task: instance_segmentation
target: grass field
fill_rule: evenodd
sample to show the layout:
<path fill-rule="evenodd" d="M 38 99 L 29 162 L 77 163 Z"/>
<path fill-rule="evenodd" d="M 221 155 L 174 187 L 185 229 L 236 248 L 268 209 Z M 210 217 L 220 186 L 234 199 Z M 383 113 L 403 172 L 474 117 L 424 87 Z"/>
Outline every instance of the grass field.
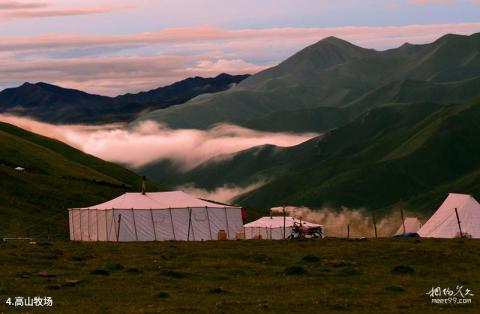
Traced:
<path fill-rule="evenodd" d="M 327 239 L 315 241 L 228 241 L 206 242 L 112 243 L 80 243 L 63 241 L 33 244 L 18 242 L 0 242 L 0 296 L 2 300 L 1 313 L 15 312 L 90 313 L 138 313 L 209 312 L 232 313 L 272 312 L 279 313 L 297 312 L 310 313 L 332 312 L 373 313 L 479 313 L 480 273 L 477 269 L 480 261 L 480 241 L 473 240 L 385 239 L 354 240 Z M 470 305 L 434 305 L 426 293 L 433 287 L 456 289 L 457 284 L 470 289 L 474 295 Z M 7 298 L 18 296 L 51 296 L 54 301 L 54 308 L 15 308 L 4 303 Z"/>

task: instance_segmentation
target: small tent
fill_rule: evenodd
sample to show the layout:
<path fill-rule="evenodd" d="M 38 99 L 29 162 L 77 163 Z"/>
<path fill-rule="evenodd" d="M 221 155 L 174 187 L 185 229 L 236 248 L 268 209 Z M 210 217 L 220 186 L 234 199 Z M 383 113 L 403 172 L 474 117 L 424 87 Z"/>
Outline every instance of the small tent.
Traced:
<path fill-rule="evenodd" d="M 463 234 L 475 238 L 480 238 L 480 204 L 470 195 L 450 193 L 446 199 L 440 207 L 434 214 L 422 227 L 418 232 L 421 237 L 444 238 L 454 238 L 460 236 L 460 227 Z M 460 222 L 460 226 L 459 226 L 455 210 L 456 208 L 457 210 Z"/>
<path fill-rule="evenodd" d="M 201 200 L 180 191 L 173 192 L 139 193 L 126 193 L 108 202 L 84 208 L 69 208 L 70 239 L 78 241 L 152 241 L 175 240 L 186 240 L 196 241 L 217 239 L 219 230 L 225 230 L 228 239 L 234 239 L 237 231 L 243 228 L 242 211 L 240 207 L 227 206 Z"/>
<path fill-rule="evenodd" d="M 399 235 L 411 233 L 417 233 L 422 226 L 422 224 L 418 218 L 414 217 L 406 217 L 404 221 L 400 226 L 395 235 Z M 405 225 L 405 229 L 404 231 L 404 227 Z"/>
<path fill-rule="evenodd" d="M 291 234 L 292 228 L 295 222 L 300 223 L 301 222 L 303 226 L 308 227 L 323 227 L 323 226 L 299 220 L 292 217 L 285 217 L 285 230 L 284 227 L 284 216 L 273 216 L 271 217 L 263 217 L 257 220 L 244 225 L 245 237 L 247 239 L 253 239 L 259 237 L 263 239 L 282 239 L 286 238 Z"/>

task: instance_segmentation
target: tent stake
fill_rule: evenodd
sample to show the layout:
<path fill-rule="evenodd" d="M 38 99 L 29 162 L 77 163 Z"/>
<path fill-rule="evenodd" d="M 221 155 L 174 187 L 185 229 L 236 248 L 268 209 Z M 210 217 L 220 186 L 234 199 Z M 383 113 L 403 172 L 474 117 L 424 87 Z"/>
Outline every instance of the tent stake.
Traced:
<path fill-rule="evenodd" d="M 463 235 L 461 227 L 461 223 L 458 212 L 457 208 L 455 208 L 455 211 L 458 224 L 460 235 L 461 238 L 463 238 Z"/>
<path fill-rule="evenodd" d="M 403 206 L 401 209 L 401 216 L 403 228 L 403 234 L 406 234 L 406 230 L 405 223 L 404 215 Z"/>

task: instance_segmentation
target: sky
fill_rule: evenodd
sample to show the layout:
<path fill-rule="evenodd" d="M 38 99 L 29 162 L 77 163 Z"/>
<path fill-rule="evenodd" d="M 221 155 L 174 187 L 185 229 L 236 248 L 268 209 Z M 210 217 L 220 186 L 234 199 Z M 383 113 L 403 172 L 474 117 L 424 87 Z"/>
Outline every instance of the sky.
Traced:
<path fill-rule="evenodd" d="M 396 47 L 406 42 L 417 44 L 428 43 L 447 33 L 468 34 L 480 32 L 480 0 L 247 0 L 237 1 L 215 0 L 16 0 L 0 0 L 0 89 L 17 86 L 27 81 L 32 83 L 41 81 L 104 95 L 115 95 L 152 89 L 192 76 L 214 76 L 224 72 L 233 74 L 254 73 L 277 64 L 297 51 L 328 36 L 337 36 L 360 46 L 382 50 Z"/>

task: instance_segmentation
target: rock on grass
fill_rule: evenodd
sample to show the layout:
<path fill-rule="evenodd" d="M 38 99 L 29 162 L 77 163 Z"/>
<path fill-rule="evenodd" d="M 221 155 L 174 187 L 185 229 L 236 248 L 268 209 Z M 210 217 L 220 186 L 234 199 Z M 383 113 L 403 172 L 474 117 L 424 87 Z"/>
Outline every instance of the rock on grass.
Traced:
<path fill-rule="evenodd" d="M 99 275 L 108 276 L 110 274 L 107 270 L 101 269 L 97 269 L 89 273 L 92 275 Z"/>
<path fill-rule="evenodd" d="M 284 274 L 287 275 L 303 275 L 307 273 L 307 270 L 301 266 L 291 266 L 284 269 Z"/>
<path fill-rule="evenodd" d="M 162 299 L 169 298 L 170 296 L 170 294 L 166 292 L 162 291 L 163 292 L 159 292 L 156 296 L 158 298 Z"/>
<path fill-rule="evenodd" d="M 180 272 L 172 270 L 164 270 L 159 273 L 163 276 L 169 277 L 172 278 L 181 279 L 186 277 L 189 275 L 186 273 Z"/>
<path fill-rule="evenodd" d="M 415 271 L 412 267 L 405 265 L 398 265 L 400 266 L 395 266 L 391 271 L 392 274 L 399 275 L 407 275 L 414 274 L 415 272 Z"/>
<path fill-rule="evenodd" d="M 210 290 L 209 289 L 209 293 L 214 294 L 224 294 L 228 293 L 228 291 L 222 288 L 214 288 Z"/>
<path fill-rule="evenodd" d="M 320 261 L 320 260 L 317 256 L 311 255 L 307 255 L 303 257 L 302 260 L 306 262 L 312 263 L 316 263 Z"/>

